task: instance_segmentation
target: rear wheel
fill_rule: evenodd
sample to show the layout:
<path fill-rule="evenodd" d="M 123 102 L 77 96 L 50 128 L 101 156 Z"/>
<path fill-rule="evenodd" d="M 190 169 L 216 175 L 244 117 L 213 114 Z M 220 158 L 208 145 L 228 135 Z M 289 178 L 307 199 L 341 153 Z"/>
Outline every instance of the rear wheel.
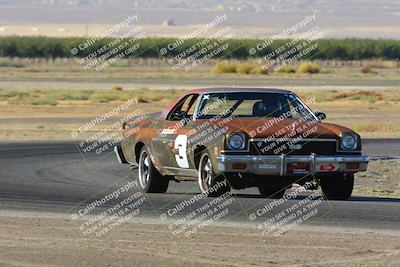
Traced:
<path fill-rule="evenodd" d="M 144 192 L 149 193 L 166 193 L 169 183 L 169 179 L 160 174 L 153 164 L 149 152 L 144 145 L 140 153 L 139 162 L 139 181 L 140 185 Z"/>
<path fill-rule="evenodd" d="M 227 181 L 222 174 L 217 176 L 214 172 L 212 164 L 209 153 L 206 150 L 201 153 L 198 170 L 198 183 L 202 193 L 206 193 L 209 196 L 213 196 L 215 197 L 223 195 L 225 193 L 230 191 L 230 187 Z"/>
<path fill-rule="evenodd" d="M 349 199 L 352 193 L 353 188 L 354 184 L 354 174 L 339 174 L 333 175 L 320 177 L 320 184 L 323 192 L 325 196 L 328 200 L 345 200 Z"/>

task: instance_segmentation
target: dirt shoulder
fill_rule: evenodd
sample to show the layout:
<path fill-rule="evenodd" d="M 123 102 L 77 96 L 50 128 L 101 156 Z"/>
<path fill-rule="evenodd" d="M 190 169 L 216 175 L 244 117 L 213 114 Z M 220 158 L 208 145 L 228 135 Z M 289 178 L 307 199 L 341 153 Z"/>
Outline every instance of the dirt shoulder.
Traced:
<path fill-rule="evenodd" d="M 87 238 L 82 235 L 77 227 L 76 222 L 64 219 L 9 217 L 1 216 L 0 221 L 0 266 L 7 266 L 123 266 L 283 266 L 317 266 L 321 265 L 338 266 L 398 266 L 398 259 L 400 252 L 400 236 L 380 235 L 369 233 L 354 233 L 311 231 L 294 231 L 280 238 L 279 242 L 268 242 L 254 229 L 226 227 L 208 227 L 190 238 L 172 236 L 166 225 L 153 224 L 149 225 L 132 223 L 124 224 L 104 238 L 96 240 Z"/>
<path fill-rule="evenodd" d="M 400 198 L 400 167 L 399 169 L 400 160 L 379 160 L 375 161 L 370 161 L 367 172 L 361 172 L 356 174 L 355 185 L 353 191 L 353 195 L 364 196 L 376 196 L 383 197 Z"/>

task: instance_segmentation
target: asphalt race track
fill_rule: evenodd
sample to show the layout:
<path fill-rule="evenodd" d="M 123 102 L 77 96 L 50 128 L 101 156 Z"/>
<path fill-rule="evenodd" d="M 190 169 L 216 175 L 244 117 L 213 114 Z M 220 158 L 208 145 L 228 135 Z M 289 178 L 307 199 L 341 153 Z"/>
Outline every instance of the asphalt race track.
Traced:
<path fill-rule="evenodd" d="M 55 212 L 69 215 L 93 200 L 111 192 L 137 177 L 137 170 L 131 170 L 129 166 L 119 164 L 112 152 L 104 157 L 90 161 L 84 160 L 74 143 L 60 142 L 58 143 L 6 143 L 0 144 L 0 211 Z M 346 227 L 371 231 L 400 231 L 400 199 L 361 197 L 354 196 L 350 201 L 324 201 L 319 204 L 318 211 L 320 216 L 310 224 L 317 227 Z M 185 182 L 179 183 L 171 182 L 167 194 L 150 194 L 146 196 L 147 201 L 141 206 L 141 216 L 152 218 L 156 218 L 185 199 L 189 199 L 199 193 L 197 183 Z M 230 206 L 230 213 L 224 220 L 236 222 L 250 222 L 249 214 L 273 201 L 259 198 L 257 188 L 235 191 L 234 203 Z M 396 139 L 382 140 L 366 140 L 363 145 L 364 154 L 373 157 L 400 156 L 400 140 Z M 281 209 L 300 201 L 308 196 L 306 194 L 288 201 L 278 208 L 277 212 Z M 202 199 L 193 205 L 186 208 L 182 213 L 188 213 L 208 200 Z M 103 208 L 111 207 L 114 203 L 110 200 Z"/>

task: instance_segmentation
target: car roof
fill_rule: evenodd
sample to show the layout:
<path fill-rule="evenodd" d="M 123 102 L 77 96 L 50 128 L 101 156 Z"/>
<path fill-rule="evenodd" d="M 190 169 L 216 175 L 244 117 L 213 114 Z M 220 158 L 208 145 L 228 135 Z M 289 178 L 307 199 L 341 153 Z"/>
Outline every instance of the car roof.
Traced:
<path fill-rule="evenodd" d="M 227 92 L 256 92 L 275 93 L 289 93 L 292 91 L 282 89 L 263 87 L 244 87 L 240 86 L 240 87 L 233 86 L 229 87 L 224 87 L 220 86 L 222 87 L 210 87 L 198 88 L 187 92 L 186 95 L 189 94 L 201 94 L 206 93 Z"/>
<path fill-rule="evenodd" d="M 275 93 L 291 93 L 291 91 L 287 90 L 273 88 L 263 87 L 247 87 L 225 86 L 222 86 L 218 87 L 207 87 L 199 88 L 188 91 L 183 95 L 180 97 L 176 99 L 168 106 L 164 112 L 166 114 L 184 97 L 191 94 L 195 94 L 214 93 L 221 92 L 225 93 L 230 92 L 254 92 Z"/>

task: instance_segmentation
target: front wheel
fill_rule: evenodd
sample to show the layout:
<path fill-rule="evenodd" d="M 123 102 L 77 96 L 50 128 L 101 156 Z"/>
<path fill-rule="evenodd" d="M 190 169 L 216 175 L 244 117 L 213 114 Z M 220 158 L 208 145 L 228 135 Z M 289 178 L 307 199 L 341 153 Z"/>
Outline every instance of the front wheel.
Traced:
<path fill-rule="evenodd" d="M 198 170 L 198 183 L 202 193 L 215 197 L 220 196 L 227 192 L 231 189 L 228 183 L 227 179 L 224 178 L 224 175 L 218 175 L 218 176 L 214 173 L 212 164 L 211 159 L 209 154 L 206 150 L 201 153 Z"/>
<path fill-rule="evenodd" d="M 140 153 L 139 162 L 139 181 L 140 185 L 144 192 L 149 193 L 164 193 L 167 191 L 169 183 L 169 179 L 160 174 L 153 164 L 149 152 L 144 145 Z"/>
<path fill-rule="evenodd" d="M 320 184 L 323 192 L 325 196 L 328 200 L 345 200 L 349 199 L 352 193 L 353 188 L 354 184 L 354 174 L 339 174 L 335 175 L 324 176 L 320 177 Z"/>

